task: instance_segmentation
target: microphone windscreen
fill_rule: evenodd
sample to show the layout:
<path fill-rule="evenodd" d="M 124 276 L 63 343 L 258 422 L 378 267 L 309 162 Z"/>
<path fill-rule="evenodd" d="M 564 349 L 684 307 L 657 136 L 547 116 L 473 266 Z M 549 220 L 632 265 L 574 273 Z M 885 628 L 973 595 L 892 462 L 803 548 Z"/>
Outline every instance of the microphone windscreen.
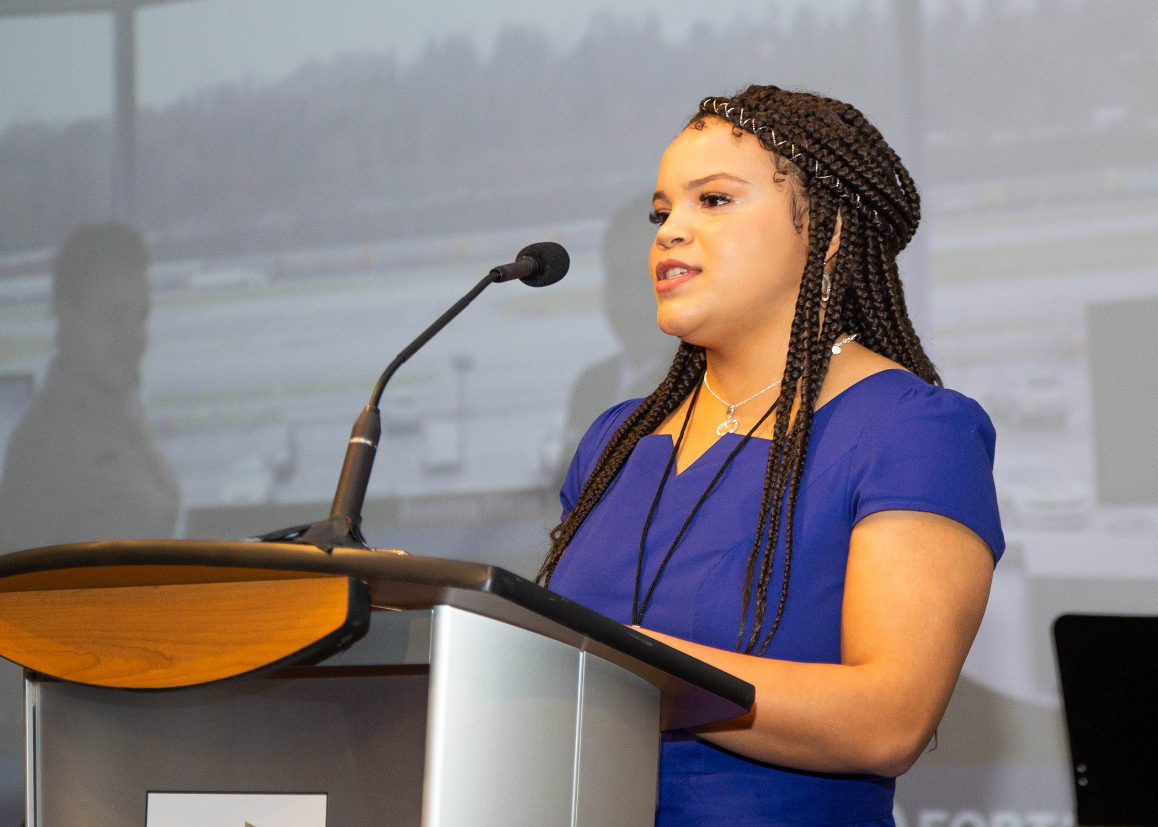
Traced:
<path fill-rule="evenodd" d="M 534 274 L 521 279 L 522 282 L 530 286 L 539 287 L 550 285 L 562 279 L 568 271 L 570 262 L 568 253 L 560 244 L 553 242 L 539 242 L 523 248 L 519 253 L 516 260 L 530 258 L 536 261 L 538 265 Z"/>

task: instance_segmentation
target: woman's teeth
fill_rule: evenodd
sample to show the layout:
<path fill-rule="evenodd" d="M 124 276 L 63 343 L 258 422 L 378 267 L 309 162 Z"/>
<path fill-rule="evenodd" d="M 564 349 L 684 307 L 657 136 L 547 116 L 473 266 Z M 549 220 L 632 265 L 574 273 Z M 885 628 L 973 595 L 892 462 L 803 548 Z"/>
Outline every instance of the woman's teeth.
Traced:
<path fill-rule="evenodd" d="M 665 272 L 664 277 L 666 279 L 686 274 L 689 272 L 687 269 L 679 267 L 669 269 Z"/>

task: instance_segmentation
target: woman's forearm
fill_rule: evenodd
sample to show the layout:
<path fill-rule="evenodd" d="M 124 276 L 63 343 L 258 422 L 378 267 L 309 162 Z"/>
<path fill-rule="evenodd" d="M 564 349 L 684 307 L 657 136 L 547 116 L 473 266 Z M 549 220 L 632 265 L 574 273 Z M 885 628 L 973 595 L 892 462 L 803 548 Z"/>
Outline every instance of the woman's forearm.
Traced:
<path fill-rule="evenodd" d="M 947 518 L 922 512 L 888 511 L 868 516 L 853 529 L 842 605 L 841 664 L 802 663 L 738 654 L 646 631 L 650 635 L 755 685 L 756 703 L 751 714 L 697 731 L 701 737 L 739 754 L 765 762 L 812 771 L 896 776 L 906 771 L 929 742 L 945 708 L 984 613 L 994 561 L 987 545 L 968 529 Z"/>
<path fill-rule="evenodd" d="M 755 685 L 757 698 L 751 714 L 697 730 L 699 736 L 726 749 L 760 761 L 812 771 L 843 773 L 870 773 L 895 777 L 907 770 L 931 738 L 943 705 L 939 699 L 928 698 L 929 693 L 909 690 L 890 679 L 890 670 L 874 665 L 851 665 L 791 662 L 740 654 L 697 644 L 647 630 L 641 631 Z"/>

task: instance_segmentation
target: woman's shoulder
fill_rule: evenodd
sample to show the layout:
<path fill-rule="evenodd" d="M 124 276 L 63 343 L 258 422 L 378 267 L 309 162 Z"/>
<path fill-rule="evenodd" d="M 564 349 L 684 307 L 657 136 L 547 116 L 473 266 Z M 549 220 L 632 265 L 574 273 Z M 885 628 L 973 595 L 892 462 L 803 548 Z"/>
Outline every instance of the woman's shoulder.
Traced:
<path fill-rule="evenodd" d="M 911 372 L 898 368 L 872 373 L 849 386 L 820 409 L 830 408 L 834 419 L 844 419 L 857 426 L 859 441 L 875 433 L 892 431 L 921 420 L 938 421 L 946 424 L 955 423 L 993 433 L 992 423 L 980 404 L 962 393 L 927 382 Z"/>
<path fill-rule="evenodd" d="M 593 444 L 601 450 L 611 436 L 636 409 L 643 403 L 644 399 L 638 398 L 624 401 L 609 408 L 595 418 L 580 443 L 581 448 L 584 443 Z"/>
<path fill-rule="evenodd" d="M 866 377 L 837 397 L 831 424 L 836 432 L 844 431 L 850 464 L 854 524 L 869 513 L 891 509 L 935 512 L 966 525 L 984 539 L 999 558 L 1004 547 L 992 474 L 996 436 L 992 423 L 980 405 L 966 395 L 927 382 L 905 370 L 889 370 Z"/>
<path fill-rule="evenodd" d="M 848 408 L 851 398 L 863 422 L 885 425 L 891 417 L 919 417 L 925 415 L 954 416 L 967 420 L 979 419 L 987 422 L 988 418 L 976 402 L 961 394 L 927 382 L 895 361 L 854 341 L 843 348 L 842 355 L 834 355 L 818 403 L 821 409 L 828 403 L 844 401 L 839 407 Z"/>
<path fill-rule="evenodd" d="M 995 454 L 996 434 L 990 418 L 976 401 L 959 392 L 930 383 L 905 370 L 895 369 L 871 374 L 852 385 L 819 410 L 817 416 L 821 420 L 818 462 L 825 468 L 843 458 L 850 461 L 853 475 L 877 476 L 886 468 L 891 474 L 917 474 L 919 469 L 935 474 L 963 461 L 990 476 Z"/>
<path fill-rule="evenodd" d="M 911 429 L 920 429 L 921 423 L 946 429 L 975 432 L 987 442 L 991 454 L 995 435 L 992 422 L 979 403 L 958 391 L 927 382 L 911 372 L 895 369 L 871 375 L 852 388 L 859 390 L 857 402 L 864 416 L 865 431 L 862 438 L 899 432 L 916 434 Z"/>
<path fill-rule="evenodd" d="M 561 490 L 561 499 L 565 514 L 573 507 L 583 483 L 590 474 L 604 447 L 616 431 L 644 400 L 640 398 L 625 401 L 611 407 L 596 417 L 581 439 L 572 459 Z"/>

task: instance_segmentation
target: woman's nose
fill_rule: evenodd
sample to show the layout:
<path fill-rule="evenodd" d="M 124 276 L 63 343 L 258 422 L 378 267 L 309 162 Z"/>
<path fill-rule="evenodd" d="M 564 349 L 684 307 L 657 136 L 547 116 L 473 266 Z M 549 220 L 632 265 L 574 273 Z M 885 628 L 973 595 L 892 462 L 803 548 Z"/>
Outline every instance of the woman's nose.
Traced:
<path fill-rule="evenodd" d="M 662 249 L 669 249 L 685 242 L 690 236 L 686 227 L 680 225 L 673 221 L 670 214 L 666 221 L 658 228 L 656 239 L 657 245 Z"/>

